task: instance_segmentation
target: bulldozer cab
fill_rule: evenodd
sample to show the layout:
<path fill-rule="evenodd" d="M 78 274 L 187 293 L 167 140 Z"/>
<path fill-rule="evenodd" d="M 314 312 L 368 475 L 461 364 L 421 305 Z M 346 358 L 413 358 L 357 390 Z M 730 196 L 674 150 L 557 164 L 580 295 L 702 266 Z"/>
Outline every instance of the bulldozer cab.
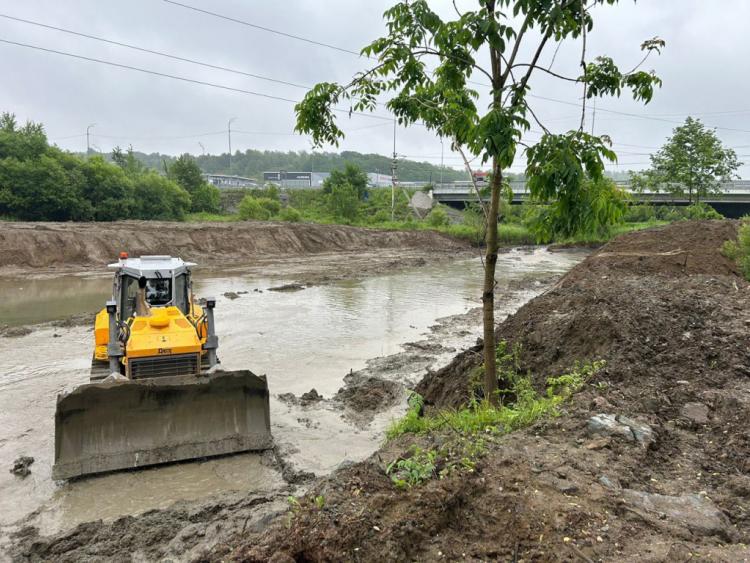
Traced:
<path fill-rule="evenodd" d="M 176 307 L 185 315 L 190 314 L 191 302 L 190 296 L 191 282 L 191 268 L 197 264 L 168 256 L 145 256 L 138 258 L 130 258 L 122 255 L 120 260 L 108 267 L 116 270 L 114 279 L 113 296 L 116 300 L 119 319 L 124 321 L 136 315 L 136 309 L 140 279 L 145 277 L 145 299 L 150 307 Z"/>

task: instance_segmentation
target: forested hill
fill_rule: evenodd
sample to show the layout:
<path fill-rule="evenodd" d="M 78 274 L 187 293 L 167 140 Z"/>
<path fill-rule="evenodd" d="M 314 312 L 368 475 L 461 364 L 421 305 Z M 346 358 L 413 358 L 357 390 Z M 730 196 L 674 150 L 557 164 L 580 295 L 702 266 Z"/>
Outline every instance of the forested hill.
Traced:
<path fill-rule="evenodd" d="M 390 176 L 391 162 L 390 157 L 374 154 L 366 154 L 350 151 L 338 153 L 321 153 L 248 150 L 244 152 L 236 152 L 232 157 L 232 174 L 253 178 L 261 179 L 264 171 L 302 171 L 329 172 L 335 169 L 343 169 L 346 163 L 356 164 L 366 172 L 377 172 Z M 398 165 L 398 176 L 401 181 L 427 181 L 440 182 L 440 166 L 428 163 L 400 159 Z M 196 162 L 205 173 L 229 173 L 228 153 L 220 155 L 209 155 L 195 156 Z M 171 163 L 175 157 L 156 153 L 146 154 L 134 151 L 134 156 L 146 166 L 160 171 L 164 169 L 164 161 Z M 466 172 L 451 169 L 446 166 L 443 172 L 443 181 L 466 180 Z"/>

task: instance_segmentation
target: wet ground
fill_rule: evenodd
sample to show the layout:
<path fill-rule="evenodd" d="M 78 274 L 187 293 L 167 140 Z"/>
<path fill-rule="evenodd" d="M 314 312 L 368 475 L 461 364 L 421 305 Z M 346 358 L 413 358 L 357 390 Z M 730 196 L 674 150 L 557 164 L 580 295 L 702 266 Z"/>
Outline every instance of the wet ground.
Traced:
<path fill-rule="evenodd" d="M 409 385 L 423 376 L 425 367 L 438 368 L 453 355 L 452 351 L 471 345 L 479 334 L 480 317 L 474 309 L 479 305 L 481 263 L 476 259 L 462 259 L 389 273 L 375 267 L 377 275 L 361 280 L 339 280 L 291 292 L 267 291 L 285 282 L 323 279 L 310 273 L 316 268 L 276 267 L 277 278 L 264 278 L 256 272 L 196 272 L 196 294 L 218 296 L 217 315 L 222 363 L 229 369 L 247 368 L 269 375 L 272 429 L 283 453 L 299 469 L 324 475 L 346 460 L 362 460 L 377 447 L 385 424 L 402 409 L 401 405 L 377 415 L 369 425 L 352 424 L 330 400 L 308 408 L 279 400 L 280 393 L 300 394 L 313 388 L 328 399 L 341 387 L 347 374 L 364 369 Z M 80 522 L 115 517 L 167 506 L 177 500 L 191 500 L 237 490 L 276 491 L 282 482 L 276 471 L 260 463 L 260 456 L 250 454 L 95 477 L 66 484 L 51 482 L 55 396 L 62 390 L 88 381 L 92 337 L 89 326 L 57 327 L 47 325 L 19 338 L 0 338 L 0 527 L 7 532 L 18 519 L 31 515 L 29 522 L 40 527 L 42 534 L 68 528 Z M 6 324 L 25 324 L 60 318 L 78 311 L 95 310 L 109 294 L 110 278 L 71 276 L 20 281 L 5 278 L 0 284 L 4 303 L 0 316 Z M 536 250 L 514 250 L 501 255 L 499 265 L 500 311 L 511 312 L 539 292 L 550 281 L 584 257 L 583 253 Z M 26 479 L 13 476 L 7 469 L 20 454 L 36 458 Z M 404 343 L 421 340 L 420 354 L 406 354 Z"/>

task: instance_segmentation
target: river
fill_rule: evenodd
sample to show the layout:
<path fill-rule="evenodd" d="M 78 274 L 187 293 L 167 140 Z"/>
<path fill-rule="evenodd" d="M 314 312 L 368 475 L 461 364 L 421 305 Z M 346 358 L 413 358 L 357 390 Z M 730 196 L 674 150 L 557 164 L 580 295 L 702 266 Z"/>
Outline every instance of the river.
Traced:
<path fill-rule="evenodd" d="M 458 350 L 472 344 L 481 333 L 479 314 L 468 314 L 480 304 L 482 266 L 478 259 L 460 259 L 452 262 L 385 274 L 354 281 L 341 281 L 293 292 L 267 291 L 285 281 L 277 276 L 195 270 L 196 294 L 218 297 L 216 313 L 222 363 L 228 369 L 248 368 L 269 378 L 273 435 L 297 468 L 325 475 L 343 461 L 364 459 L 378 446 L 385 425 L 403 410 L 402 404 L 379 415 L 366 427 L 352 424 L 327 402 L 317 407 L 301 407 L 278 400 L 279 393 L 300 394 L 313 388 L 328 398 L 341 387 L 345 374 L 367 367 L 369 361 L 404 352 L 403 344 L 427 338 L 437 342 L 443 351 L 430 360 L 432 370 L 442 366 Z M 88 381 L 92 341 L 90 326 L 58 327 L 44 324 L 30 334 L 19 338 L 0 338 L 0 533 L 9 533 L 20 519 L 39 527 L 45 535 L 88 521 L 166 507 L 178 500 L 191 500 L 237 490 L 273 491 L 282 484 L 277 471 L 263 465 L 255 453 L 104 475 L 61 484 L 50 479 L 54 445 L 54 412 L 57 393 Z M 37 323 L 99 309 L 108 296 L 112 280 L 102 276 L 62 276 L 0 280 L 0 325 Z M 577 251 L 552 252 L 537 248 L 502 252 L 498 263 L 499 317 L 513 311 L 544 288 L 541 281 L 562 274 L 585 256 Z M 7 471 L 19 455 L 34 456 L 31 475 L 23 480 Z M 424 364 L 407 365 L 397 371 L 402 383 L 414 384 L 424 372 Z M 244 292 L 236 299 L 223 295 L 228 292 Z"/>

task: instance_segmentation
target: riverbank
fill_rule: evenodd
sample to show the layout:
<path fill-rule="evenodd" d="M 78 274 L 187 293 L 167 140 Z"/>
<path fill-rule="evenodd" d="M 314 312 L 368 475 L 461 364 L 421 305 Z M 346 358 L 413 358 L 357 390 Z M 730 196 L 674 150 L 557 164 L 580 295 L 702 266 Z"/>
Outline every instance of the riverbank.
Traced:
<path fill-rule="evenodd" d="M 365 462 L 345 468 L 319 483 L 290 509 L 287 517 L 261 534 L 247 534 L 214 549 L 207 559 L 264 560 L 475 560 L 668 561 L 683 560 L 740 561 L 748 558 L 750 496 L 748 425 L 750 414 L 750 361 L 747 323 L 750 316 L 750 286 L 720 252 L 722 242 L 737 235 L 735 222 L 690 222 L 622 236 L 585 260 L 546 293 L 527 304 L 498 327 L 498 337 L 521 348 L 520 372 L 530 372 L 537 391 L 547 386 L 547 378 L 571 371 L 577 362 L 602 360 L 607 363 L 553 416 L 509 435 L 488 428 L 478 435 L 464 435 L 460 438 L 482 446 L 462 469 L 438 473 L 437 461 L 445 444 L 454 444 L 457 431 L 449 426 L 420 435 L 402 434 Z M 417 388 L 424 394 L 427 417 L 442 409 L 466 404 L 471 375 L 481 360 L 475 347 L 459 355 L 448 367 L 426 376 Z M 405 488 L 396 486 L 387 471 L 396 460 L 412 460 L 411 468 L 424 471 L 419 483 Z"/>
<path fill-rule="evenodd" d="M 393 231 L 333 225 L 252 221 L 229 223 L 188 223 L 153 221 L 125 221 L 106 223 L 43 223 L 0 222 L 0 275 L 13 275 L 32 271 L 36 275 L 44 273 L 77 272 L 84 268 L 102 269 L 115 260 L 121 251 L 127 251 L 133 256 L 153 254 L 177 255 L 209 267 L 252 266 L 255 260 L 302 257 L 330 253 L 360 253 L 392 250 L 397 252 L 422 251 L 424 260 L 468 251 L 470 244 L 434 231 Z"/>

